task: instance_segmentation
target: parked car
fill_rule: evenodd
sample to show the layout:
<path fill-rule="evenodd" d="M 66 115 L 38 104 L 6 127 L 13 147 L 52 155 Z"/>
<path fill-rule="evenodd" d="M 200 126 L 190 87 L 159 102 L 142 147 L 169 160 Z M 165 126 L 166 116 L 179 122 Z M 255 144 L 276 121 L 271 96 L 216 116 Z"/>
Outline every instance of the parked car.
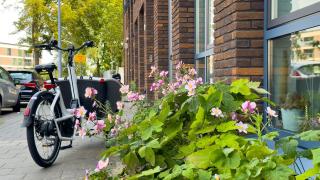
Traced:
<path fill-rule="evenodd" d="M 10 108 L 12 107 L 14 112 L 19 112 L 20 110 L 20 96 L 19 94 L 20 90 L 16 85 L 16 83 L 10 75 L 4 68 L 0 67 L 0 114 L 2 114 L 2 108 Z"/>
<path fill-rule="evenodd" d="M 33 95 L 39 91 L 42 87 L 43 85 L 43 81 L 41 77 L 34 71 L 30 70 L 9 70 L 9 72 L 12 78 L 18 82 L 17 87 L 20 87 L 20 94 L 21 102 L 25 103 L 29 101 Z"/>
<path fill-rule="evenodd" d="M 302 61 L 304 62 L 297 63 L 293 63 L 291 66 L 291 72 L 290 77 L 293 78 L 297 78 L 302 79 L 309 78 L 320 77 L 320 62 L 314 61 Z"/>

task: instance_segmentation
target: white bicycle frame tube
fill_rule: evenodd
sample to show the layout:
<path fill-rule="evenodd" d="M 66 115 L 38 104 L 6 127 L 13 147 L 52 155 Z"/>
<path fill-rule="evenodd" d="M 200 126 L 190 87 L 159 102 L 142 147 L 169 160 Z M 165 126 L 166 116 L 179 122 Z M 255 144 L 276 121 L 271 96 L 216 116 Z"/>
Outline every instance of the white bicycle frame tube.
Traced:
<path fill-rule="evenodd" d="M 54 107 L 55 107 L 57 103 L 59 103 L 62 113 L 62 117 L 55 119 L 54 118 L 55 126 L 56 124 L 59 139 L 63 141 L 68 141 L 73 140 L 73 135 L 71 138 L 67 137 L 63 137 L 61 134 L 60 127 L 59 129 L 58 122 L 59 122 L 67 120 L 71 118 L 74 118 L 74 114 L 68 111 L 65 106 L 60 88 L 58 85 L 54 90 L 55 92 L 55 96 L 50 108 L 51 112 L 54 112 Z M 80 106 L 80 104 L 79 95 L 77 83 L 77 78 L 76 73 L 74 67 L 72 67 L 68 66 L 69 81 L 72 95 L 72 99 L 77 99 Z"/>

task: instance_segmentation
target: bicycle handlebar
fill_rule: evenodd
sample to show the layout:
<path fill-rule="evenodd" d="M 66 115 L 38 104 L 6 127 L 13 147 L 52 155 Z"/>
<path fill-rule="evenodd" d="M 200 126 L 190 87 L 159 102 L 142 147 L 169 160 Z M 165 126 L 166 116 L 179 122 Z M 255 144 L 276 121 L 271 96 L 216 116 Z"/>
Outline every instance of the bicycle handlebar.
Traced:
<path fill-rule="evenodd" d="M 62 48 L 58 46 L 58 41 L 54 40 L 51 40 L 49 44 L 44 44 L 34 45 L 34 47 L 38 49 L 49 50 L 53 50 L 55 49 L 63 51 L 71 51 L 76 52 L 86 47 L 94 47 L 94 42 L 92 41 L 87 41 L 84 43 L 78 48 L 74 48 L 73 44 L 71 47 L 67 48 Z"/>

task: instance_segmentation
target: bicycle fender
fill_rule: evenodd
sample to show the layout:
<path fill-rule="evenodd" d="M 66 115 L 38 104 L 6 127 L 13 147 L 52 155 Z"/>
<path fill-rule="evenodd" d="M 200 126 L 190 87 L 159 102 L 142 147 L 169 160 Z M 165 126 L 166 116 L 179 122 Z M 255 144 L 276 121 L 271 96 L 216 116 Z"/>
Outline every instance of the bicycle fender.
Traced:
<path fill-rule="evenodd" d="M 24 112 L 24 118 L 21 126 L 24 127 L 29 127 L 33 123 L 36 111 L 36 109 L 35 105 L 38 103 L 35 103 L 41 99 L 40 97 L 47 96 L 52 96 L 53 99 L 54 97 L 54 96 L 51 92 L 45 91 L 40 91 L 38 92 L 32 96 Z"/>

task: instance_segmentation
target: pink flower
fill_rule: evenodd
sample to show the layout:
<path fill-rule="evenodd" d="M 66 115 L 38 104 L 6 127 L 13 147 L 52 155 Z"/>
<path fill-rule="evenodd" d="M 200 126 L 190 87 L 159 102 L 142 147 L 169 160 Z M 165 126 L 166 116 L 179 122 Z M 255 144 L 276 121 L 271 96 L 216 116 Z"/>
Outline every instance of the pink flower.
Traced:
<path fill-rule="evenodd" d="M 86 114 L 87 111 L 86 110 L 82 105 L 80 108 L 76 109 L 75 114 L 77 118 L 83 118 Z"/>
<path fill-rule="evenodd" d="M 245 101 L 242 105 L 242 110 L 244 113 L 251 112 L 249 113 L 254 113 L 254 111 L 256 107 L 256 103 L 255 102 Z"/>
<path fill-rule="evenodd" d="M 154 74 L 155 72 L 156 74 L 157 68 L 156 66 L 151 66 L 151 71 L 149 77 L 152 77 Z"/>
<path fill-rule="evenodd" d="M 160 77 L 164 77 L 162 78 L 167 77 L 168 73 L 168 71 L 161 71 L 160 73 Z"/>
<path fill-rule="evenodd" d="M 241 122 L 235 124 L 240 128 L 237 130 L 241 133 L 242 132 L 247 133 L 248 125 L 243 123 L 244 122 L 239 121 Z"/>
<path fill-rule="evenodd" d="M 271 117 L 277 117 L 279 116 L 275 113 L 277 112 L 273 110 L 269 107 L 267 107 L 267 114 Z"/>
<path fill-rule="evenodd" d="M 203 80 L 202 77 L 200 77 L 196 79 L 196 84 L 199 85 L 203 84 Z"/>
<path fill-rule="evenodd" d="M 86 169 L 85 172 L 85 180 L 89 180 L 89 170 Z"/>
<path fill-rule="evenodd" d="M 223 117 L 224 117 L 223 113 L 222 112 L 219 108 L 212 108 L 211 111 L 211 115 L 218 118 Z"/>
<path fill-rule="evenodd" d="M 75 127 L 77 130 L 80 126 L 80 121 L 77 119 L 75 122 Z"/>
<path fill-rule="evenodd" d="M 193 96 L 195 93 L 196 86 L 196 82 L 193 80 L 189 81 L 188 82 L 185 86 L 185 89 L 189 90 L 188 91 L 188 96 Z"/>
<path fill-rule="evenodd" d="M 85 90 L 85 97 L 88 98 L 94 98 L 94 96 L 98 94 L 98 91 L 96 89 L 89 87 L 88 86 Z"/>
<path fill-rule="evenodd" d="M 110 130 L 110 135 L 111 137 L 115 137 L 118 133 L 118 130 L 115 128 L 114 128 Z"/>
<path fill-rule="evenodd" d="M 116 117 L 115 124 L 118 125 L 122 123 L 121 118 L 119 115 L 116 115 Z"/>
<path fill-rule="evenodd" d="M 131 101 L 135 101 L 139 100 L 139 94 L 137 93 L 133 93 L 135 92 L 130 91 L 127 95 L 128 100 Z"/>
<path fill-rule="evenodd" d="M 92 107 L 96 107 L 97 105 L 96 101 L 94 101 Z"/>
<path fill-rule="evenodd" d="M 111 114 L 109 114 L 108 113 L 107 118 L 110 123 L 112 123 L 113 119 Z"/>
<path fill-rule="evenodd" d="M 115 104 L 117 104 L 117 108 L 118 110 L 122 110 L 124 107 L 124 103 L 120 101 L 116 101 L 118 102 Z"/>
<path fill-rule="evenodd" d="M 98 120 L 96 126 L 95 125 L 95 129 L 98 133 L 101 132 L 106 126 L 104 120 Z"/>
<path fill-rule="evenodd" d="M 79 132 L 79 136 L 82 137 L 83 140 L 84 136 L 86 136 L 86 130 L 84 128 L 80 128 Z"/>
<path fill-rule="evenodd" d="M 125 85 L 120 88 L 120 92 L 123 94 L 127 94 L 129 91 L 129 85 Z"/>
<path fill-rule="evenodd" d="M 96 167 L 95 171 L 98 172 L 107 167 L 109 162 L 109 158 L 105 159 L 107 160 L 99 160 L 96 166 Z"/>
<path fill-rule="evenodd" d="M 127 121 L 124 125 L 124 126 L 126 129 L 130 127 L 130 123 L 128 122 Z"/>
<path fill-rule="evenodd" d="M 183 63 L 184 62 L 180 61 L 179 62 L 176 66 L 176 70 L 180 70 L 182 67 Z"/>
<path fill-rule="evenodd" d="M 197 73 L 195 69 L 193 68 L 191 68 L 191 70 L 190 68 L 188 72 L 190 76 L 195 76 Z"/>
<path fill-rule="evenodd" d="M 233 112 L 232 111 L 231 116 L 232 120 L 237 120 L 237 113 Z"/>
<path fill-rule="evenodd" d="M 186 83 L 187 81 L 191 79 L 191 77 L 190 76 L 186 74 L 186 75 L 183 76 L 182 83 Z"/>
<path fill-rule="evenodd" d="M 91 121 L 92 121 L 96 120 L 97 116 L 96 118 L 96 112 L 91 112 L 93 113 L 89 113 L 89 115 L 88 120 Z"/>
<path fill-rule="evenodd" d="M 139 100 L 141 101 L 145 99 L 145 95 L 139 95 Z"/>

